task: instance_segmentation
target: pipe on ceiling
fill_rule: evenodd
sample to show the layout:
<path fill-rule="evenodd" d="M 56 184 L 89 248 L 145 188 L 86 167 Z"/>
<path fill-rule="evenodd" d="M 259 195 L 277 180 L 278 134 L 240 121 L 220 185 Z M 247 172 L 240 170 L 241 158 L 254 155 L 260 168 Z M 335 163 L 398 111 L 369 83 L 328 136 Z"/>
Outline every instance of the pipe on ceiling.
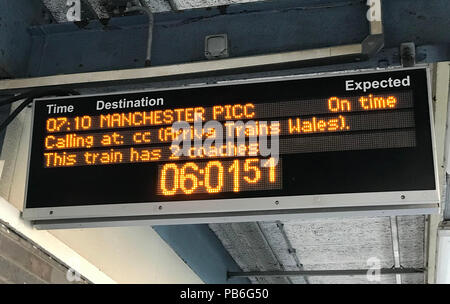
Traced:
<path fill-rule="evenodd" d="M 146 55 L 145 66 L 150 66 L 151 64 L 151 53 L 153 37 L 154 20 L 154 16 L 153 13 L 149 7 L 145 5 L 142 0 L 138 1 L 134 1 L 135 6 L 128 6 L 125 11 L 125 13 L 140 12 L 145 13 L 148 17 L 149 22 L 148 27 L 148 35 Z M 140 5 L 136 4 L 140 2 Z"/>

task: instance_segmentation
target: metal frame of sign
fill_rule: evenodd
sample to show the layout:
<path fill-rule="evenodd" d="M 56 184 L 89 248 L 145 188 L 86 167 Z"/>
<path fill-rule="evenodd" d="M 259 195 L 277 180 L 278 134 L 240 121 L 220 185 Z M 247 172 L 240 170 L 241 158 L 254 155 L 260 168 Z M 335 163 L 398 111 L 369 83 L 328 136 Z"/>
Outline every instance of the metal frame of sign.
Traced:
<path fill-rule="evenodd" d="M 430 70 L 426 68 L 427 75 L 428 99 L 430 117 L 434 167 L 436 189 L 424 191 L 380 192 L 294 196 L 201 200 L 136 203 L 103 205 L 41 208 L 28 208 L 24 205 L 23 218 L 31 220 L 38 229 L 72 228 L 135 225 L 159 225 L 199 223 L 253 221 L 267 220 L 356 215 L 360 216 L 432 214 L 438 212 L 439 206 L 439 189 L 434 132 L 433 113 L 431 99 Z M 417 68 L 376 70 L 356 72 L 329 73 L 317 76 L 303 75 L 251 80 L 235 81 L 231 84 L 269 82 L 280 80 L 306 79 L 339 76 L 346 76 L 418 69 L 425 69 L 423 66 Z M 147 92 L 181 89 L 188 89 L 192 87 L 178 87 L 165 89 L 86 95 L 84 96 L 100 96 L 124 93 Z M 209 87 L 230 85 L 230 82 L 221 84 L 198 86 L 199 87 Z M 30 165 L 31 150 L 28 159 Z M 34 106 L 33 116 L 32 129 L 34 121 Z M 26 188 L 28 190 L 28 174 Z M 50 100 L 49 97 L 42 100 Z"/>

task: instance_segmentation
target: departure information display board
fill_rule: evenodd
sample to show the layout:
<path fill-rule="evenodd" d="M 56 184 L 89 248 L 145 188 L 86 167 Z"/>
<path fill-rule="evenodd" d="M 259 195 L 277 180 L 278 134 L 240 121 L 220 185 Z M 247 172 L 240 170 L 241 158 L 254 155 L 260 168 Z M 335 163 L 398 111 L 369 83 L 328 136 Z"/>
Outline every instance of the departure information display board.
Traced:
<path fill-rule="evenodd" d="M 220 85 L 98 95 L 49 98 L 35 101 L 25 216 L 34 219 L 71 218 L 70 209 L 77 216 L 76 208 L 89 206 L 96 213 L 91 217 L 153 215 L 158 210 L 171 210 L 175 213 L 213 213 L 264 210 L 267 202 L 280 201 L 287 197 L 300 198 L 291 208 L 301 208 L 301 197 L 359 193 L 376 193 L 436 190 L 427 73 L 425 68 L 310 78 L 287 78 Z M 135 207 L 133 215 L 108 212 L 109 205 L 117 208 L 129 205 Z M 196 207 L 190 208 L 188 202 L 195 202 Z M 61 207 L 67 207 L 63 213 L 57 210 Z M 176 206 L 183 206 L 180 212 Z"/>

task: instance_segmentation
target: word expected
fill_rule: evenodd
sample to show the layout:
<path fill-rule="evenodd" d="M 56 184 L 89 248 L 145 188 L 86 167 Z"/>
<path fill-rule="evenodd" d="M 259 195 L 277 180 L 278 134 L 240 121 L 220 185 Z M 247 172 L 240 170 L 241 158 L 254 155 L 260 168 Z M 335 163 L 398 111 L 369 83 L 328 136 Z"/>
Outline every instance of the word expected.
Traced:
<path fill-rule="evenodd" d="M 256 158 L 249 158 L 247 159 L 238 159 L 227 161 L 220 161 L 216 160 L 207 162 L 190 162 L 182 164 L 172 163 L 167 163 L 158 167 L 158 194 L 166 196 L 172 196 L 178 194 L 197 194 L 204 193 L 215 194 L 223 192 L 237 192 L 262 189 L 281 189 L 281 180 L 280 163 L 271 158 L 263 160 Z"/>
<path fill-rule="evenodd" d="M 360 90 L 366 92 L 371 89 L 387 88 L 410 87 L 411 83 L 409 74 L 408 76 L 402 79 L 395 79 L 389 78 L 384 80 L 378 81 L 379 80 L 371 81 L 367 81 L 359 82 L 352 80 L 346 80 L 345 85 L 346 91 L 356 91 Z"/>

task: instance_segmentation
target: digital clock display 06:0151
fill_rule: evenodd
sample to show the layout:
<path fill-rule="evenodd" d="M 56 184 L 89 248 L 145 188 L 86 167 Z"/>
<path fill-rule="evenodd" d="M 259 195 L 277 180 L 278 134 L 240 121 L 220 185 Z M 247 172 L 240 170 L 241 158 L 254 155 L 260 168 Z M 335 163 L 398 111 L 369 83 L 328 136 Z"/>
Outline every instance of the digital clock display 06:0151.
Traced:
<path fill-rule="evenodd" d="M 281 175 L 281 161 L 274 158 L 264 159 L 252 158 L 221 161 L 215 160 L 204 162 L 168 163 L 158 166 L 158 194 L 166 196 L 171 196 L 179 194 L 190 194 L 230 192 L 234 192 L 276 189 L 281 189 L 282 184 Z"/>

